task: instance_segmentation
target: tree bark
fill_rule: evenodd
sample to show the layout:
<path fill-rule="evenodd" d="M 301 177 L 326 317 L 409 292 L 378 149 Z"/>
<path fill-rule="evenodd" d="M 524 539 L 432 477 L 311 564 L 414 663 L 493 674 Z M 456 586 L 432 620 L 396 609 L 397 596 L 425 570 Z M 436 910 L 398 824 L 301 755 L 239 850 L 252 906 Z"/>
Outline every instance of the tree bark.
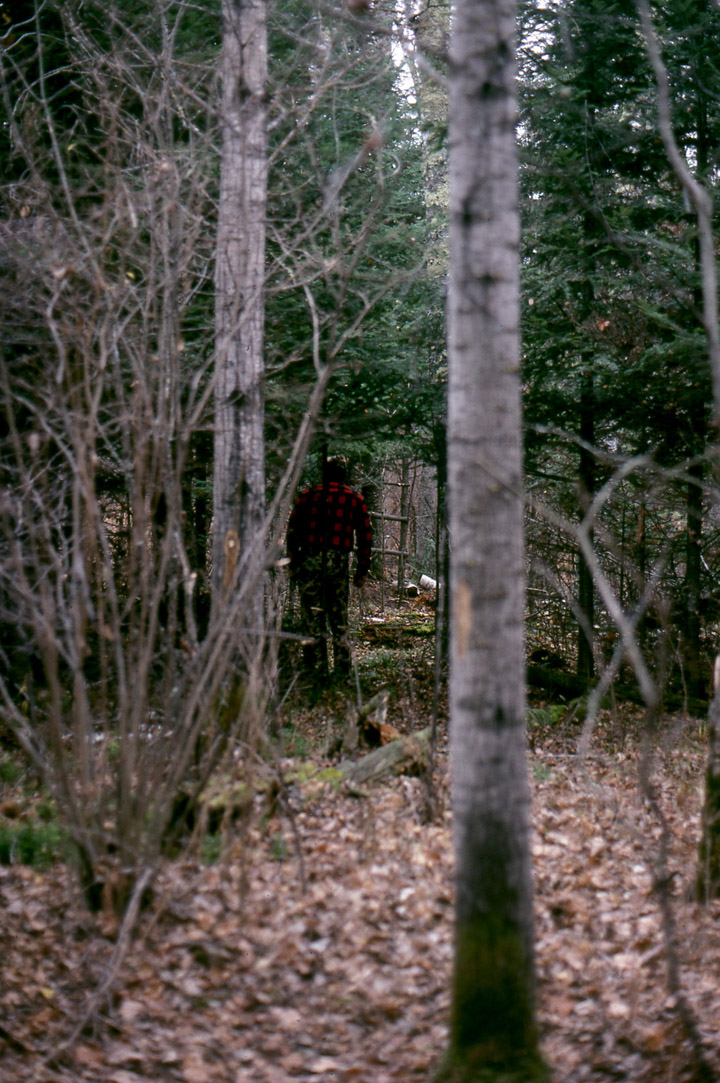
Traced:
<path fill-rule="evenodd" d="M 511 0 L 458 0 L 454 15 L 450 60 L 450 271 L 448 309 L 449 400 L 448 407 L 451 580 L 450 708 L 456 887 L 455 953 L 449 1050 L 439 1078 L 456 1081 L 479 1078 L 481 1070 L 503 1068 L 511 1077 L 544 1078 L 536 1047 L 528 781 L 525 755 L 524 584 L 519 342 L 519 220 L 516 178 L 515 3 Z"/>
<path fill-rule="evenodd" d="M 720 655 L 715 659 L 714 694 L 708 710 L 708 754 L 705 778 L 705 794 L 702 813 L 697 883 L 697 890 L 699 901 L 708 902 L 720 896 Z"/>
<path fill-rule="evenodd" d="M 691 477 L 687 484 L 685 550 L 685 574 L 683 584 L 683 605 L 680 617 L 682 636 L 682 651 L 687 689 L 691 697 L 700 697 L 706 694 L 706 684 L 702 670 L 700 603 L 701 599 L 703 504 L 702 482 L 703 463 L 691 465 L 688 472 Z"/>
<path fill-rule="evenodd" d="M 595 488 L 595 458 L 591 449 L 595 440 L 595 427 L 594 423 L 595 401 L 592 373 L 588 373 L 584 379 L 580 402 L 579 426 L 581 441 L 579 461 L 580 511 L 581 517 L 586 513 L 593 499 Z M 592 680 L 594 673 L 594 651 L 593 644 L 595 611 L 594 600 L 595 586 L 592 572 L 581 550 L 578 550 L 578 606 L 585 619 L 578 627 L 577 640 L 577 674 L 588 682 Z"/>
<path fill-rule="evenodd" d="M 222 91 L 222 151 L 215 273 L 216 307 L 216 382 L 215 386 L 213 592 L 215 608 L 232 586 L 226 565 L 227 539 L 237 532 L 240 559 L 261 532 L 265 507 L 264 442 L 264 280 L 267 177 L 265 85 L 267 64 L 266 13 L 264 0 L 223 0 Z M 257 620 L 262 614 L 262 581 L 259 576 L 256 597 L 248 609 L 249 620 Z"/>

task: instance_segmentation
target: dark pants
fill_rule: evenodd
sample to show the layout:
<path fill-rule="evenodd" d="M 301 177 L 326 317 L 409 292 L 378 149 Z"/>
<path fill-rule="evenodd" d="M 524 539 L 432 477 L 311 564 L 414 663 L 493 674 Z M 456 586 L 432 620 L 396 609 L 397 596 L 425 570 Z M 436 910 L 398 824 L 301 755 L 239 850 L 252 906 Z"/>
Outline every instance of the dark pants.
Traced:
<path fill-rule="evenodd" d="M 294 581 L 298 589 L 304 631 L 313 638 L 313 642 L 303 647 L 303 660 L 306 668 L 321 675 L 328 673 L 328 643 L 332 638 L 335 675 L 346 676 L 350 674 L 351 658 L 348 633 L 349 573 L 350 554 L 331 550 L 323 554 L 316 554 L 306 557 L 294 573 Z"/>

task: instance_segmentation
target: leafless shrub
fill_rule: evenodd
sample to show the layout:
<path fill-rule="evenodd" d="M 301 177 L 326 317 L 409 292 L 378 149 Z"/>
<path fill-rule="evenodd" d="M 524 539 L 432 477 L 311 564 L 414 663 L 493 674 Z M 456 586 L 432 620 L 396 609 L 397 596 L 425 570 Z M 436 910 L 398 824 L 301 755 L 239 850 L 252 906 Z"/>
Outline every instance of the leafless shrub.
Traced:
<path fill-rule="evenodd" d="M 252 593 L 279 555 L 278 539 L 330 375 L 340 362 L 343 349 L 393 277 L 362 285 L 360 306 L 349 282 L 380 210 L 377 199 L 351 237 L 340 229 L 342 205 L 330 199 L 316 214 L 338 246 L 334 264 L 313 256 L 312 225 L 301 229 L 300 209 L 285 231 L 273 223 L 273 264 L 267 270 L 276 291 L 296 290 L 307 307 L 307 340 L 296 355 L 310 360 L 315 383 L 308 384 L 298 430 L 288 437 L 264 524 L 232 565 L 225 605 L 210 609 L 210 463 L 214 382 L 213 261 L 218 192 L 217 37 L 193 30 L 182 40 L 183 21 L 208 14 L 197 3 L 156 4 L 133 19 L 118 6 L 49 3 L 9 33 L 0 63 L 0 87 L 7 158 L 0 200 L 0 473 L 0 620 L 3 629 L 0 692 L 4 721 L 58 801 L 77 849 L 87 903 L 123 911 L 136 886 L 151 881 L 181 789 L 189 801 L 199 797 L 219 759 L 231 749 L 254 749 L 262 739 L 266 703 L 273 694 L 273 633 L 278 615 L 271 595 L 260 627 Z M 332 312 L 315 301 L 315 284 L 323 288 L 338 267 Z M 321 107 L 323 72 L 318 69 L 309 109 Z M 384 181 L 379 165 L 371 187 L 381 194 Z M 279 99 L 273 122 L 293 103 Z M 337 70 L 326 93 L 337 94 Z M 332 345 L 320 350 L 320 331 Z"/>

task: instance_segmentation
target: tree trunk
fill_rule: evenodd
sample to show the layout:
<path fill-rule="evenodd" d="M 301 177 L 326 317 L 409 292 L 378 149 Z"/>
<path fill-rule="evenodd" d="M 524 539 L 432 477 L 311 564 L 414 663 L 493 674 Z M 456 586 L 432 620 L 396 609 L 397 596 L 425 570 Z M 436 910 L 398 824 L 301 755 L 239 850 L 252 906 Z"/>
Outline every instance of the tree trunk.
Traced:
<path fill-rule="evenodd" d="M 397 591 L 398 603 L 402 605 L 406 596 L 404 588 L 408 573 L 409 512 L 410 500 L 409 462 L 408 458 L 403 458 L 401 465 L 400 497 L 399 512 L 401 519 L 399 526 L 399 551 L 398 562 Z"/>
<path fill-rule="evenodd" d="M 686 669 L 686 683 L 690 696 L 701 697 L 707 693 L 702 676 L 701 649 L 701 624 L 699 611 L 702 573 L 703 490 L 704 465 L 701 461 L 690 464 L 686 504 L 686 555 L 683 591 L 684 603 L 681 619 L 683 661 Z M 706 184 L 709 161 L 709 141 L 705 95 L 701 91 L 696 99 L 695 117 L 697 128 L 697 155 L 696 176 Z M 703 311 L 702 258 L 699 236 L 695 236 L 694 253 L 698 283 L 693 292 L 694 311 Z M 705 429 L 702 405 L 697 403 L 695 427 L 699 434 Z"/>
<path fill-rule="evenodd" d="M 215 274 L 216 304 L 216 356 L 214 474 L 213 598 L 216 610 L 232 583 L 228 559 L 234 562 L 245 553 L 259 535 L 265 511 L 264 440 L 264 273 L 267 176 L 265 87 L 267 60 L 265 0 L 223 0 L 222 91 L 222 153 Z M 259 576 L 255 602 L 248 607 L 249 620 L 257 620 L 262 614 L 262 581 Z"/>
<path fill-rule="evenodd" d="M 450 708 L 456 885 L 455 954 L 449 1051 L 439 1079 L 458 1081 L 477 1079 L 484 1069 L 504 1069 L 510 1078 L 544 1078 L 536 1049 L 532 901 L 529 824 L 529 792 L 525 754 L 524 584 L 519 342 L 519 220 L 516 182 L 515 7 L 513 0 L 458 0 L 454 15 L 450 64 L 450 224 L 448 449 L 451 564 Z"/>
<path fill-rule="evenodd" d="M 449 659 L 449 549 L 447 495 L 447 433 L 445 424 L 437 424 L 434 429 L 434 443 L 437 466 L 437 510 L 436 533 L 436 578 L 438 585 L 436 596 L 436 641 L 435 646 L 437 657 L 438 673 Z"/>
<path fill-rule="evenodd" d="M 688 472 L 690 476 L 687 487 L 686 518 L 685 573 L 683 587 L 683 611 L 681 615 L 682 639 L 682 651 L 687 689 L 690 697 L 701 697 L 707 693 L 702 671 L 700 603 L 702 559 L 703 494 L 702 489 L 703 463 L 691 464 Z"/>
<path fill-rule="evenodd" d="M 697 882 L 697 890 L 699 901 L 708 902 L 720 896 L 720 655 L 715 660 L 714 695 L 708 711 L 708 755 L 705 780 L 705 795 L 702 813 Z"/>
<path fill-rule="evenodd" d="M 588 374 L 584 379 L 580 402 L 580 431 L 581 443 L 579 457 L 580 512 L 584 516 L 592 502 L 595 486 L 595 461 L 593 453 L 590 449 L 594 444 L 595 436 L 595 399 L 592 374 Z M 593 647 L 595 611 L 594 602 L 594 582 L 592 572 L 581 550 L 578 550 L 578 606 L 585 619 L 578 628 L 577 651 L 577 675 L 590 682 L 594 674 L 594 651 Z"/>
<path fill-rule="evenodd" d="M 424 196 L 427 228 L 426 242 L 427 270 L 430 281 L 437 281 L 439 289 L 443 287 L 447 269 L 447 166 L 445 140 L 438 138 L 438 132 L 444 129 L 447 116 L 447 92 L 441 81 L 416 64 L 413 54 L 408 59 L 415 87 L 420 125 L 423 133 Z M 447 51 L 450 25 L 450 0 L 436 0 L 431 4 L 416 5 L 406 0 L 405 7 L 408 20 L 413 29 L 416 45 L 421 55 L 425 49 L 443 54 Z"/>

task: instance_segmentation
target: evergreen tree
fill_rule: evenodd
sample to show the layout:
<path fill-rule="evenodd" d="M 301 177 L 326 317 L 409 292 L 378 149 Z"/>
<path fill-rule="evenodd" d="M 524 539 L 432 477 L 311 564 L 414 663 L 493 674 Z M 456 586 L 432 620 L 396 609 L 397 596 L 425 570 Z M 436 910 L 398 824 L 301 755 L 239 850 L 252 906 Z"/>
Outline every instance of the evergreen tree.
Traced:
<path fill-rule="evenodd" d="M 693 230 L 675 178 L 671 175 L 656 125 L 654 81 L 647 62 L 633 3 L 593 4 L 584 0 L 547 11 L 525 7 L 527 49 L 524 76 L 525 305 L 524 318 L 528 470 L 542 484 L 560 473 L 569 479 L 563 487 L 552 483 L 567 514 L 571 511 L 575 478 L 588 501 L 622 455 L 652 454 L 658 464 L 692 463 L 687 488 L 687 552 L 678 558 L 684 564 L 683 587 L 688 664 L 697 677 L 698 628 L 690 614 L 698 612 L 699 520 L 702 516 L 700 459 L 708 436 L 709 378 L 698 313 L 698 283 Z M 668 39 L 668 53 L 686 74 L 690 71 L 681 58 L 710 14 L 707 4 Z M 682 79 L 677 90 L 695 121 L 686 124 L 683 139 L 690 159 L 707 120 L 689 83 Z M 648 481 L 637 477 L 630 512 L 641 531 Z M 591 587 L 584 587 L 584 608 L 592 628 Z M 706 87 L 717 80 L 707 64 L 703 74 Z M 567 456 L 575 445 L 579 470 Z M 665 5 L 678 21 L 678 4 Z M 642 575 L 631 594 L 642 594 Z M 677 503 L 670 488 L 665 499 Z"/>
<path fill-rule="evenodd" d="M 423 328 L 428 307 L 426 289 L 419 280 L 425 257 L 425 209 L 422 187 L 422 156 L 413 109 L 398 90 L 398 76 L 385 33 L 374 34 L 371 25 L 348 38 L 342 24 L 304 4 L 281 4 L 271 25 L 271 68 L 278 82 L 275 119 L 271 119 L 271 183 L 267 341 L 271 383 L 268 402 L 269 426 L 277 434 L 280 457 L 288 444 L 288 418 L 304 410 L 309 386 L 321 370 L 330 375 L 326 404 L 322 413 L 320 443 L 368 459 L 377 458 L 378 448 L 427 423 L 427 385 Z M 372 22 L 384 19 L 380 8 Z"/>

